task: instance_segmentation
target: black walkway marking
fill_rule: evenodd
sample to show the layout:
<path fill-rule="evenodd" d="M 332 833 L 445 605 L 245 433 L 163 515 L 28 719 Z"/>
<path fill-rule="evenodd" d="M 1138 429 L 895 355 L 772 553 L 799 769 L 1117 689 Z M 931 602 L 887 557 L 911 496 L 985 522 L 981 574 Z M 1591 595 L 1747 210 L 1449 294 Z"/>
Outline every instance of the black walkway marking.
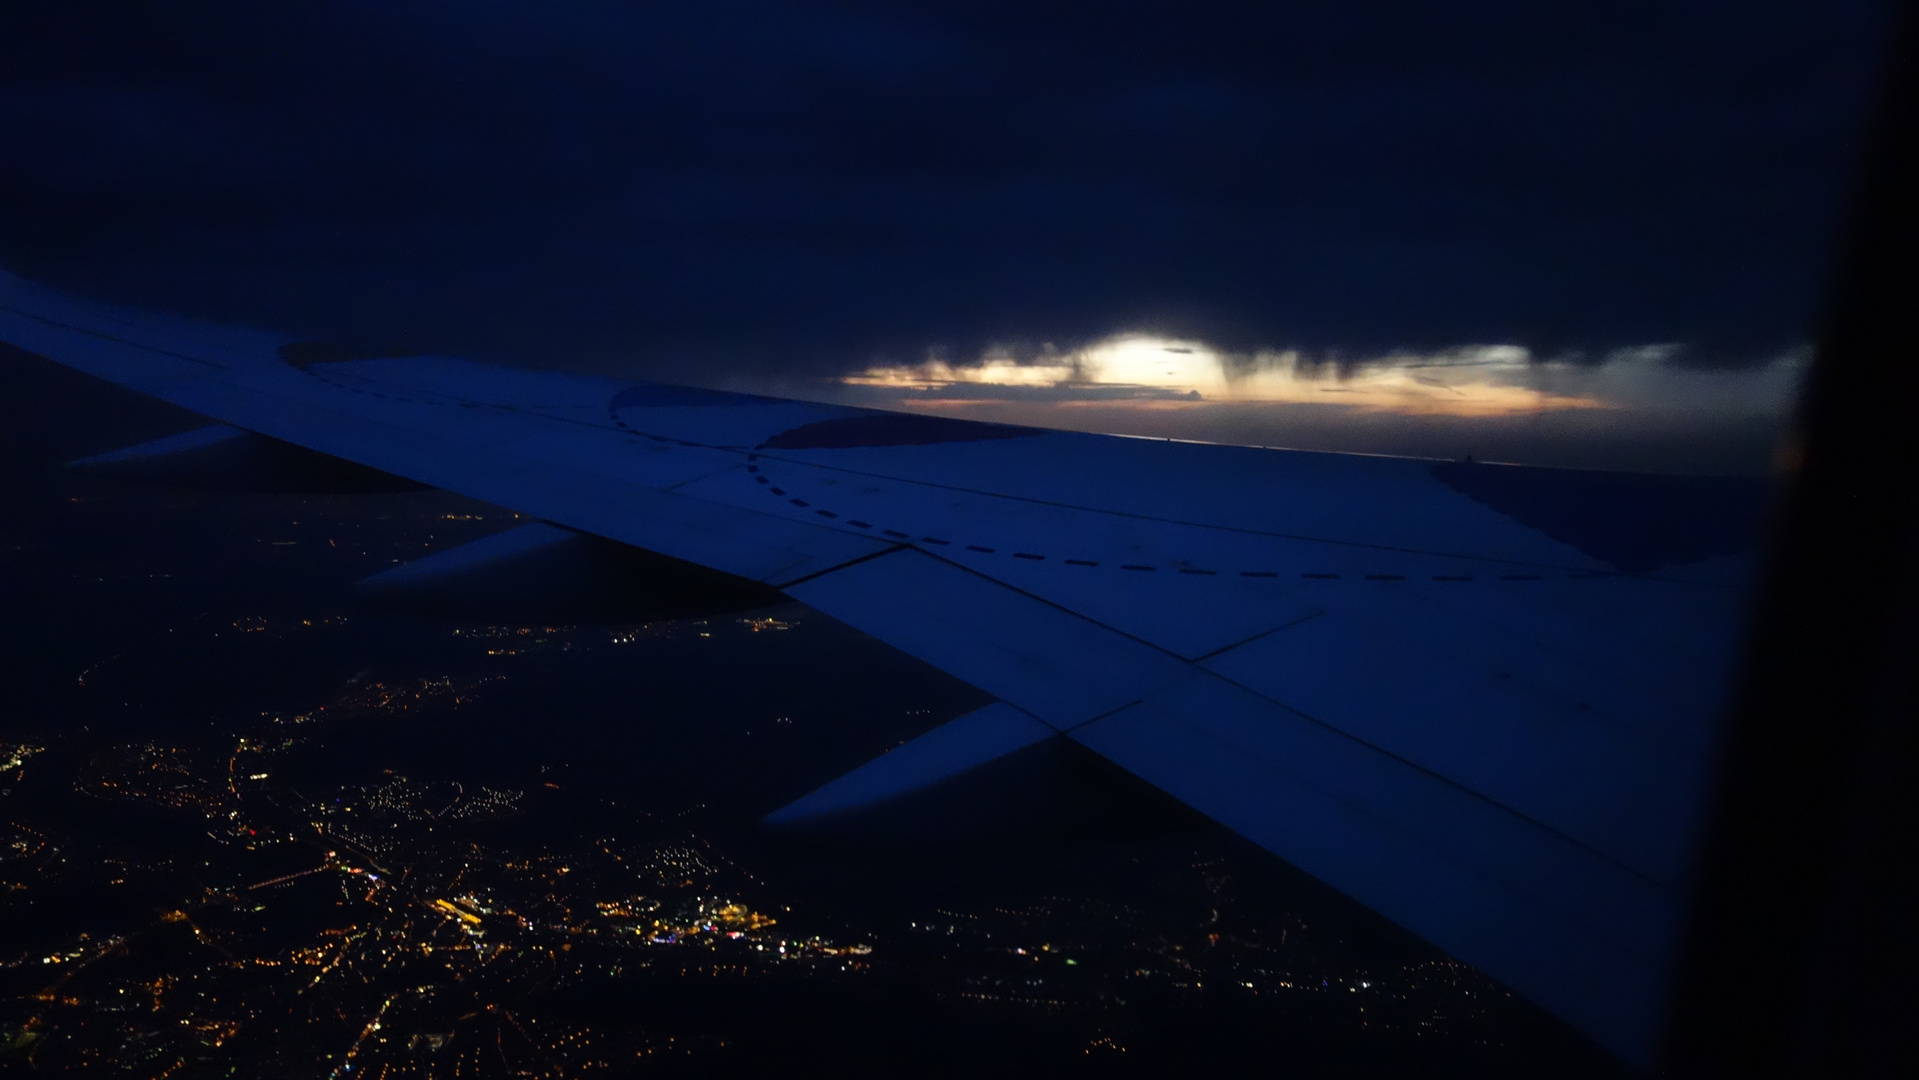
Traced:
<path fill-rule="evenodd" d="M 744 447 L 713 447 L 702 443 L 637 430 L 621 418 L 610 402 L 605 412 L 616 429 L 632 436 L 697 449 L 740 450 Z M 409 404 L 421 404 L 421 400 L 337 381 L 310 367 L 297 367 L 302 373 L 334 388 Z M 785 498 L 794 507 L 811 508 L 806 500 L 788 497 L 784 489 L 774 486 L 757 463 L 763 455 L 748 451 L 745 470 L 773 496 Z M 1605 571 L 1569 571 L 1560 576 L 1578 580 L 1615 576 Z M 1527 573 L 1498 575 L 1498 581 L 1542 581 L 1547 575 Z M 1176 567 L 1180 575 L 1217 577 L 1221 571 L 1192 567 Z M 1273 570 L 1239 570 L 1239 577 L 1277 579 L 1282 574 Z M 1463 574 L 1435 574 L 1429 579 L 1438 582 L 1471 582 L 1475 577 Z M 1389 573 L 1370 573 L 1362 575 L 1368 581 L 1404 581 L 1406 575 Z M 1342 574 L 1327 572 L 1303 572 L 1300 578 L 1312 580 L 1341 580 Z M 1100 560 L 1068 558 L 1059 561 L 1069 566 L 1100 567 Z M 1145 564 L 1121 564 L 1119 570 L 1154 573 L 1159 567 Z M 1036 552 L 1014 552 L 1013 557 L 1030 561 L 1044 561 L 1050 556 Z M 911 543 L 911 534 L 897 529 L 881 529 L 884 535 Z M 953 541 L 927 535 L 919 543 L 949 547 Z M 997 554 L 997 548 L 967 543 L 966 550 L 987 554 Z M 847 525 L 865 530 L 876 527 L 869 522 L 847 518 Z M 841 514 L 827 509 L 813 509 L 817 516 L 838 520 Z M 446 402 L 464 408 L 483 408 L 483 403 L 468 401 Z M 218 367 L 225 367 L 196 357 L 180 355 L 176 357 Z M 139 346 L 164 355 L 177 356 L 161 349 Z M 515 409 L 495 404 L 495 408 Z M 102 334 L 92 335 L 115 340 Z"/>
<path fill-rule="evenodd" d="M 639 432 L 621 420 L 610 403 L 606 411 L 616 426 L 629 433 L 689 447 L 707 449 L 704 444 Z M 760 453 L 748 452 L 746 470 L 775 497 L 786 497 L 785 490 L 772 485 L 759 466 Z M 1246 578 L 1278 579 L 1282 573 L 1274 570 L 1239 570 L 1238 576 Z M 1360 576 L 1369 581 L 1405 581 L 1408 576 L 1394 573 L 1369 573 Z M 1469 582 L 1476 579 L 1471 575 L 1457 574 L 1430 575 L 1430 581 Z M 1219 576 L 1220 571 L 1191 567 L 1179 567 L 1176 572 L 1190 576 Z M 1304 572 L 1300 577 L 1311 580 L 1342 580 L 1342 574 L 1327 572 Z M 1067 558 L 1060 561 L 1066 565 L 1086 567 L 1100 567 L 1099 560 Z M 1579 579 L 1613 576 L 1605 572 L 1583 571 L 1565 573 L 1565 577 Z M 1515 581 L 1542 580 L 1543 575 L 1535 574 L 1500 575 L 1500 580 Z M 1036 552 L 1015 552 L 1013 557 L 1030 561 L 1045 561 L 1049 556 Z M 912 534 L 896 529 L 881 529 L 883 535 L 910 542 Z M 1143 572 L 1157 571 L 1158 567 L 1139 564 L 1122 564 L 1119 569 Z M 920 543 L 938 546 L 951 546 L 954 541 L 928 536 L 921 538 Z M 984 554 L 996 554 L 998 549 L 978 544 L 966 544 L 966 550 Z M 846 519 L 849 526 L 865 529 L 875 528 L 871 523 L 855 519 Z M 814 509 L 817 515 L 836 520 L 840 516 L 833 511 Z M 788 503 L 804 508 L 810 505 L 804 500 L 789 497 Z M 721 447 L 721 449 L 744 449 L 739 447 Z"/>
<path fill-rule="evenodd" d="M 783 489 L 772 485 L 757 463 L 762 458 L 757 452 L 748 452 L 746 470 L 774 496 L 783 497 L 787 494 Z M 643 434 L 660 441 L 669 441 L 689 447 L 707 449 L 704 444 L 638 432 L 618 418 L 616 410 L 609 406 L 608 413 L 618 427 L 635 434 Z M 1239 570 L 1238 576 L 1246 578 L 1277 579 L 1282 575 L 1275 570 Z M 1361 576 L 1367 581 L 1405 581 L 1407 575 L 1392 573 L 1369 573 Z M 1218 577 L 1221 571 L 1191 567 L 1179 567 L 1176 572 L 1190 576 Z M 1303 572 L 1300 577 L 1312 580 L 1342 580 L 1342 574 L 1327 572 Z M 1430 576 L 1431 581 L 1468 582 L 1476 579 L 1471 575 L 1443 574 Z M 1100 567 L 1101 561 L 1079 558 L 1060 559 L 1065 566 Z M 1014 552 L 1013 557 L 1030 561 L 1045 561 L 1050 556 L 1035 552 Z M 1532 574 L 1501 575 L 1501 580 L 1517 581 L 1542 580 L 1544 575 Z M 966 550 L 984 554 L 998 554 L 998 548 L 977 544 L 965 544 Z M 883 535 L 910 542 L 912 534 L 896 529 L 880 529 Z M 1566 577 L 1579 579 L 1612 576 L 1604 572 L 1567 572 Z M 1142 572 L 1155 572 L 1159 567 L 1140 564 L 1122 564 L 1119 569 Z M 951 546 L 953 541 L 926 535 L 918 542 L 938 546 Z M 865 529 L 875 528 L 874 524 L 856 519 L 846 519 L 849 526 Z M 816 515 L 837 520 L 838 513 L 816 508 Z M 811 505 L 804 500 L 789 497 L 788 503 L 804 508 Z M 736 450 L 741 447 L 719 447 Z"/>

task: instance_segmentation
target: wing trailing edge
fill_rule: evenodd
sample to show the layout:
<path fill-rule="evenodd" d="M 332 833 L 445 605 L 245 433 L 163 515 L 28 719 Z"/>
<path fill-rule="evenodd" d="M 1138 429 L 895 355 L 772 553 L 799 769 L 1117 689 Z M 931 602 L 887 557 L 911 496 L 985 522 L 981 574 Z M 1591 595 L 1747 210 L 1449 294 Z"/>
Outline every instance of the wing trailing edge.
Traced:
<path fill-rule="evenodd" d="M 784 602 L 785 596 L 769 586 L 688 562 L 544 522 L 536 521 L 389 569 L 359 582 L 355 590 L 373 606 L 416 614 L 499 622 L 638 622 L 719 615 Z"/>
<path fill-rule="evenodd" d="M 994 703 L 951 721 L 900 746 L 764 817 L 764 824 L 774 832 L 809 838 L 877 846 L 922 845 L 968 839 L 996 830 L 1006 816 L 1030 813 L 1033 794 L 1050 790 L 1046 757 L 1058 754 L 1055 730 L 1006 703 Z"/>

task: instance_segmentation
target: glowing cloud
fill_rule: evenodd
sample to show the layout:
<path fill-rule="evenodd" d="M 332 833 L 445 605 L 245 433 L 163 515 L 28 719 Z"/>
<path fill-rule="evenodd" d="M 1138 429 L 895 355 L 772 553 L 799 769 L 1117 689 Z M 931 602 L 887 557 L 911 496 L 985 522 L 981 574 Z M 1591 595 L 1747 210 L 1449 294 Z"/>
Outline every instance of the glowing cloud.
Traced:
<path fill-rule="evenodd" d="M 1226 354 L 1198 341 L 1130 334 L 1111 337 L 1071 353 L 1048 353 L 1026 361 L 993 352 L 972 363 L 956 364 L 934 358 L 916 365 L 876 366 L 842 379 L 846 385 L 893 391 L 922 404 L 996 400 L 1075 402 L 1134 400 L 1153 407 L 1177 407 L 1183 403 L 1320 403 L 1367 411 L 1416 415 L 1501 416 L 1557 410 L 1612 407 L 1602 397 L 1534 385 L 1538 365 L 1524 347 L 1505 345 L 1470 346 L 1430 355 L 1396 354 L 1356 364 L 1315 364 L 1293 351 Z"/>

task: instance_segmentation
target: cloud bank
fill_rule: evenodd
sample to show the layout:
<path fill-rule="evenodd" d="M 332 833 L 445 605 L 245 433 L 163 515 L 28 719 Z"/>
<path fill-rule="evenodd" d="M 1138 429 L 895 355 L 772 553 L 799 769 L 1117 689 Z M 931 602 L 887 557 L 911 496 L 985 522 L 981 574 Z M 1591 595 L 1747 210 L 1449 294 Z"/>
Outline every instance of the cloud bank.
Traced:
<path fill-rule="evenodd" d="M 208 315 L 512 359 L 710 379 L 741 370 L 819 374 L 917 362 L 931 345 L 965 357 L 1004 341 L 1097 342 L 1123 328 L 1202 339 L 1239 354 L 1279 341 L 1316 354 L 1432 353 L 1458 342 L 1518 342 L 1541 356 L 1683 340 L 1695 359 L 1750 366 L 1809 336 L 1885 7 L 1879 0 L 1434 5 L 1384 2 L 1251 5 L 1008 3 L 895 6 L 731 0 L 680 6 L 601 1 L 287 5 L 30 0 L 12 7 L 0 45 L 0 119 L 9 158 L 0 182 L 0 262 L 53 282 Z"/>

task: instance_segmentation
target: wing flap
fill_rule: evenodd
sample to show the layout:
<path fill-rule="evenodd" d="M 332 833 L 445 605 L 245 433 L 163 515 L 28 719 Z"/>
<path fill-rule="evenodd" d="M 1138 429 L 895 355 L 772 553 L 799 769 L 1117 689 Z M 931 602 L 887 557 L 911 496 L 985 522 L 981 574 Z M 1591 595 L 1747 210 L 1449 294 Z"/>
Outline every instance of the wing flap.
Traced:
<path fill-rule="evenodd" d="M 1642 1061 L 1652 1048 L 1673 929 L 1672 902 L 1663 890 L 1533 823 L 1443 780 L 1310 723 L 1252 695 L 1203 680 L 1075 729 L 1069 736 L 1391 919 L 1508 983 L 1630 1058 Z"/>
<path fill-rule="evenodd" d="M 1131 703 L 1185 675 L 1191 669 L 1172 656 L 1084 618 L 919 551 L 905 549 L 786 588 L 785 592 L 813 607 L 952 674 L 1064 731 Z"/>
<path fill-rule="evenodd" d="M 1576 839 L 1656 880 L 1671 881 L 1683 870 L 1694 838 L 1706 761 L 1697 741 L 1666 740 L 1631 725 L 1634 701 L 1606 684 L 1605 673 L 1566 664 L 1521 640 L 1487 639 L 1484 627 L 1381 598 L 1370 612 L 1339 611 L 1292 626 L 1207 661 L 1208 669 L 1397 757 L 1403 758 Z"/>

